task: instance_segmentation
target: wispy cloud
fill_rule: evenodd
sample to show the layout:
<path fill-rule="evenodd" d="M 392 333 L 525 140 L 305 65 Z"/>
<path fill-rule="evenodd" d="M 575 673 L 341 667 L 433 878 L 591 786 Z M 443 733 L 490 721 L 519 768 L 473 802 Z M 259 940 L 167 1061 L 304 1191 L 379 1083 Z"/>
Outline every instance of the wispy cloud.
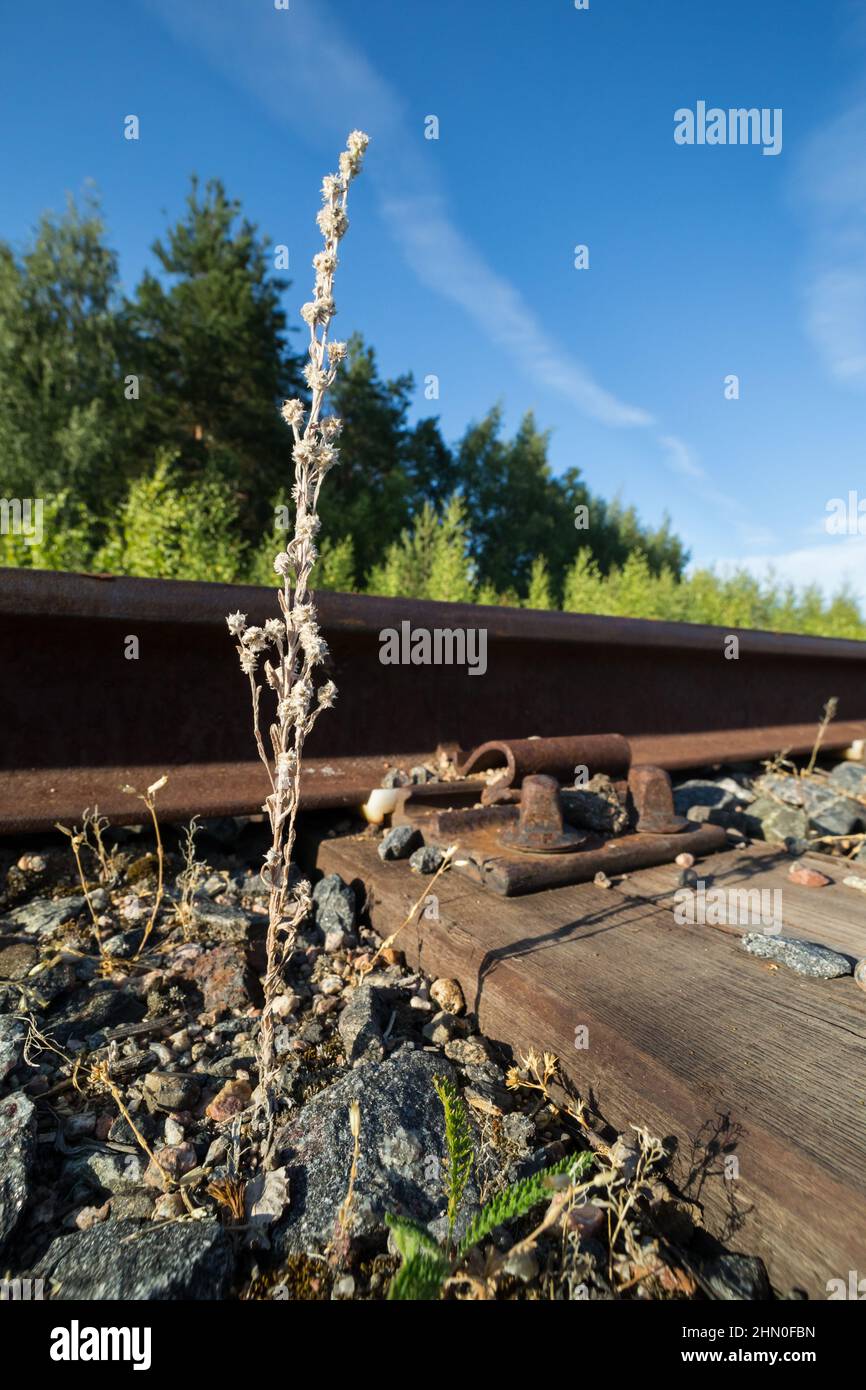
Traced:
<path fill-rule="evenodd" d="M 842 382 L 860 388 L 866 387 L 866 102 L 860 100 L 836 119 L 822 127 L 813 137 L 799 170 L 798 191 L 810 218 L 812 233 L 809 253 L 811 268 L 806 294 L 807 328 L 832 375 Z"/>
<path fill-rule="evenodd" d="M 817 584 L 828 598 L 847 583 L 861 602 L 866 601 L 866 537 L 838 537 L 827 537 L 825 543 L 789 551 L 774 555 L 768 553 L 743 558 L 736 563 L 747 569 L 757 577 L 762 578 L 771 570 L 779 577 L 800 587 L 807 584 Z"/>
<path fill-rule="evenodd" d="M 613 427 L 641 427 L 653 424 L 651 413 L 625 401 L 599 383 L 585 365 L 561 349 L 517 289 L 496 272 L 455 223 L 437 178 L 419 159 L 420 122 L 416 116 L 417 135 L 412 135 L 401 97 L 379 76 L 363 54 L 341 37 L 338 24 L 321 0 L 293 0 L 290 12 L 238 6 L 235 0 L 146 0 L 149 6 L 175 35 L 204 52 L 212 65 L 253 94 L 277 120 L 294 125 L 309 140 L 311 130 L 331 144 L 342 140 L 350 127 L 363 126 L 376 136 L 367 168 L 378 189 L 383 216 L 415 273 L 424 284 L 462 308 L 485 335 L 512 358 L 528 378 L 560 394 L 586 417 Z"/>
<path fill-rule="evenodd" d="M 697 493 L 706 504 L 727 515 L 739 543 L 748 546 L 766 546 L 772 544 L 774 536 L 771 530 L 756 523 L 751 514 L 738 499 L 717 488 L 691 448 L 678 436 L 667 434 L 658 436 L 658 442 L 664 450 L 664 460 L 669 469 L 687 482 L 693 492 Z"/>

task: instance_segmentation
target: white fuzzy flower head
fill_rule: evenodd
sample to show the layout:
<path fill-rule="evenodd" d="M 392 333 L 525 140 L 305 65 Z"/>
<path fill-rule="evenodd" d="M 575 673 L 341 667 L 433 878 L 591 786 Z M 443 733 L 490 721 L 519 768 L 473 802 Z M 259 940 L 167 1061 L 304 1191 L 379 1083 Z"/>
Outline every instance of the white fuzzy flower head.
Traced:
<path fill-rule="evenodd" d="M 275 573 L 288 577 L 292 573 L 293 567 L 289 554 L 285 551 L 280 553 L 275 557 L 273 566 Z"/>
<path fill-rule="evenodd" d="M 264 630 L 266 635 L 270 640 L 282 642 L 286 634 L 285 624 L 280 620 L 275 618 L 266 619 Z"/>
<path fill-rule="evenodd" d="M 322 198 L 326 203 L 341 197 L 345 186 L 343 180 L 337 175 L 328 175 L 323 179 L 322 190 Z"/>
<path fill-rule="evenodd" d="M 326 249 L 317 253 L 313 258 L 312 264 L 318 275 L 330 277 L 334 274 L 338 264 L 338 258 L 336 252 L 331 249 Z"/>
<path fill-rule="evenodd" d="M 302 319 L 311 327 L 326 323 L 336 312 L 334 299 L 328 295 L 322 294 L 313 301 L 305 303 L 300 310 Z"/>
<path fill-rule="evenodd" d="M 308 386 L 313 391 L 317 391 L 322 392 L 326 390 L 329 384 L 329 377 L 327 372 L 323 370 L 311 361 L 306 364 L 304 368 L 304 376 Z"/>
<path fill-rule="evenodd" d="M 309 541 L 313 539 L 320 529 L 321 525 L 320 519 L 315 515 L 311 513 L 307 513 L 298 520 L 296 527 L 296 535 L 298 540 L 305 541 Z"/>
<path fill-rule="evenodd" d="M 342 362 L 346 358 L 348 347 L 347 342 L 334 340 L 327 344 L 329 360 L 332 365 Z"/>
<path fill-rule="evenodd" d="M 322 443 L 317 450 L 316 461 L 316 465 L 319 472 L 323 477 L 338 461 L 340 452 L 328 443 Z"/>
<path fill-rule="evenodd" d="M 320 707 L 325 709 L 333 707 L 337 694 L 337 688 L 332 681 L 328 681 L 318 689 L 318 703 Z"/>
<path fill-rule="evenodd" d="M 281 411 L 281 416 L 286 423 L 291 426 L 300 426 L 303 422 L 305 414 L 305 410 L 303 402 L 298 399 L 287 399 L 283 404 Z"/>
<path fill-rule="evenodd" d="M 295 463 L 303 467 L 307 467 L 311 466 L 316 462 L 318 449 L 314 441 L 308 438 L 298 442 L 293 448 L 292 455 Z"/>
<path fill-rule="evenodd" d="M 320 210 L 317 216 L 317 223 L 322 234 L 327 240 L 338 240 L 343 237 L 348 229 L 348 218 L 342 208 L 327 206 Z"/>
<path fill-rule="evenodd" d="M 255 652 L 260 652 L 266 648 L 268 640 L 262 628 L 257 626 L 250 626 L 244 633 L 241 639 L 244 646 L 248 651 Z"/>
<path fill-rule="evenodd" d="M 246 623 L 246 615 L 238 611 L 225 617 L 230 635 L 239 637 L 243 634 Z"/>
<path fill-rule="evenodd" d="M 288 698 L 288 704 L 291 718 L 293 722 L 300 722 L 306 717 L 309 707 L 312 694 L 312 688 L 310 682 L 300 678 L 293 685 Z"/>
<path fill-rule="evenodd" d="M 357 158 L 362 158 L 369 144 L 369 136 L 359 130 L 354 130 L 349 135 L 347 139 L 347 148 L 350 154 Z"/>
<path fill-rule="evenodd" d="M 244 649 L 240 650 L 240 665 L 243 672 L 248 675 L 253 675 L 257 669 L 258 659 L 254 652 Z"/>
<path fill-rule="evenodd" d="M 320 663 L 329 653 L 328 647 L 318 628 L 313 622 L 302 624 L 299 633 L 300 642 L 308 664 L 312 665 Z"/>

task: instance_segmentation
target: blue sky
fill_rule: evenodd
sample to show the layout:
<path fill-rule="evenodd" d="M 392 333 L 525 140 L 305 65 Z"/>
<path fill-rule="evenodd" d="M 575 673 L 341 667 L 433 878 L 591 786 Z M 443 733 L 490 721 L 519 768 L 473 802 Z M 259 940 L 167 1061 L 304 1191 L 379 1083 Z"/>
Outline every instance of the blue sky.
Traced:
<path fill-rule="evenodd" d="M 337 282 L 340 336 L 358 328 L 377 349 L 383 373 L 415 372 L 418 414 L 436 412 L 450 439 L 500 400 L 510 429 L 530 407 L 552 432 L 551 458 L 556 471 L 577 464 L 594 490 L 634 503 L 654 523 L 666 509 L 698 563 L 740 563 L 833 588 L 846 575 L 866 598 L 866 537 L 826 534 L 827 502 L 866 487 L 866 5 L 863 0 L 718 0 L 594 0 L 581 12 L 569 0 L 291 0 L 287 12 L 267 0 L 91 0 L 85 5 L 3 0 L 0 66 L 0 236 L 20 246 L 40 213 L 95 180 L 128 289 L 150 261 L 149 243 L 182 208 L 190 172 L 220 176 L 273 242 L 291 248 L 291 316 L 308 293 L 319 186 L 350 128 L 363 127 L 373 137 L 364 178 L 352 190 L 351 225 Z M 717 107 L 782 108 L 783 147 L 775 158 L 753 145 L 676 145 L 673 112 L 700 102 Z M 140 117 L 140 141 L 123 139 L 124 116 Z M 423 379 L 440 377 L 440 401 L 424 401 Z M 574 269 L 575 245 L 589 245 L 589 270 Z M 724 378 L 740 378 L 740 399 L 725 400 Z M 430 114 L 439 117 L 439 140 L 423 138 Z"/>

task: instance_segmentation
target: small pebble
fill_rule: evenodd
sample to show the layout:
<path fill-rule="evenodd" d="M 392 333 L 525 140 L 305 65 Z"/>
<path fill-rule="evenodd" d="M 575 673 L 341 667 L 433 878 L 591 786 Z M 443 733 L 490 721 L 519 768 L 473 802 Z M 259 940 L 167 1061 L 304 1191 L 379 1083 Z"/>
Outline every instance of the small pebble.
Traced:
<path fill-rule="evenodd" d="M 593 881 L 594 885 L 604 889 L 608 889 L 612 887 L 612 883 L 608 876 L 602 871 L 598 871 L 595 875 Z"/>
<path fill-rule="evenodd" d="M 808 888 L 819 888 L 829 885 L 832 881 L 829 877 L 799 862 L 793 862 L 789 869 L 789 876 L 792 882 Z"/>
<path fill-rule="evenodd" d="M 431 997 L 443 1012 L 450 1014 L 459 1015 L 465 1010 L 465 1000 L 459 983 L 455 979 L 440 978 L 435 981 L 430 989 Z"/>
<path fill-rule="evenodd" d="M 216 1123 L 225 1123 L 248 1107 L 252 1094 L 252 1090 L 248 1081 L 242 1080 L 227 1081 L 207 1107 L 206 1115 Z"/>
<path fill-rule="evenodd" d="M 741 946 L 751 954 L 785 964 L 797 973 L 814 978 L 829 979 L 852 974 L 852 965 L 847 958 L 819 944 L 787 937 L 770 936 L 759 933 L 748 933 L 741 939 Z"/>
<path fill-rule="evenodd" d="M 440 867 L 444 858 L 442 851 L 434 845 L 423 845 L 417 849 L 410 855 L 409 862 L 410 868 L 413 872 L 424 875 L 435 873 Z"/>
<path fill-rule="evenodd" d="M 848 875 L 843 880 L 844 885 L 862 892 L 866 892 L 866 879 L 853 875 Z"/>
<path fill-rule="evenodd" d="M 687 852 L 682 852 L 675 857 L 675 864 L 679 867 L 685 869 L 691 868 L 694 864 L 695 860 L 693 855 Z"/>
<path fill-rule="evenodd" d="M 184 1139 L 184 1127 L 175 1116 L 169 1115 L 166 1119 L 165 1123 L 164 1134 L 166 1144 L 170 1146 L 176 1146 L 181 1144 Z"/>
<path fill-rule="evenodd" d="M 325 996 L 331 996 L 341 993 L 343 986 L 343 982 L 340 976 L 332 974 L 324 976 L 318 983 L 319 992 Z"/>
<path fill-rule="evenodd" d="M 854 971 L 854 979 L 856 983 L 861 989 L 866 990 L 866 957 L 857 962 Z"/>
<path fill-rule="evenodd" d="M 378 847 L 379 856 L 384 861 L 391 861 L 406 858 L 420 845 L 421 837 L 417 829 L 408 825 L 399 825 L 389 830 L 383 838 Z"/>

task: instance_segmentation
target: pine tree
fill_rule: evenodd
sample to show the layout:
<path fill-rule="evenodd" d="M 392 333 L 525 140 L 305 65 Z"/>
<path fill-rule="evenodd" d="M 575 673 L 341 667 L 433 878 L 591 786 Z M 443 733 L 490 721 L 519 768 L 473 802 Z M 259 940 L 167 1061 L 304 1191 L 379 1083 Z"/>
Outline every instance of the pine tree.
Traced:
<path fill-rule="evenodd" d="M 288 283 L 268 271 L 268 246 L 218 180 L 211 180 L 202 191 L 194 177 L 184 216 L 152 247 L 162 277 L 146 271 L 126 312 L 136 360 L 126 365 L 141 376 L 141 395 L 135 413 L 137 445 L 142 458 L 151 459 L 159 449 L 170 449 L 187 479 L 219 473 L 238 490 L 244 534 L 257 542 L 269 518 L 272 497 L 291 475 L 291 458 L 278 408 L 280 400 L 300 390 L 299 364 L 287 345 L 285 314 L 279 300 Z"/>
<path fill-rule="evenodd" d="M 88 192 L 80 209 L 71 197 L 63 216 L 44 215 L 30 246 L 19 260 L 8 245 L 0 244 L 0 456 L 3 462 L 3 494 L 34 498 L 63 493 L 69 504 L 99 513 L 123 493 L 133 462 L 128 446 L 129 405 L 123 394 L 116 258 L 104 243 L 104 230 L 95 196 Z"/>

